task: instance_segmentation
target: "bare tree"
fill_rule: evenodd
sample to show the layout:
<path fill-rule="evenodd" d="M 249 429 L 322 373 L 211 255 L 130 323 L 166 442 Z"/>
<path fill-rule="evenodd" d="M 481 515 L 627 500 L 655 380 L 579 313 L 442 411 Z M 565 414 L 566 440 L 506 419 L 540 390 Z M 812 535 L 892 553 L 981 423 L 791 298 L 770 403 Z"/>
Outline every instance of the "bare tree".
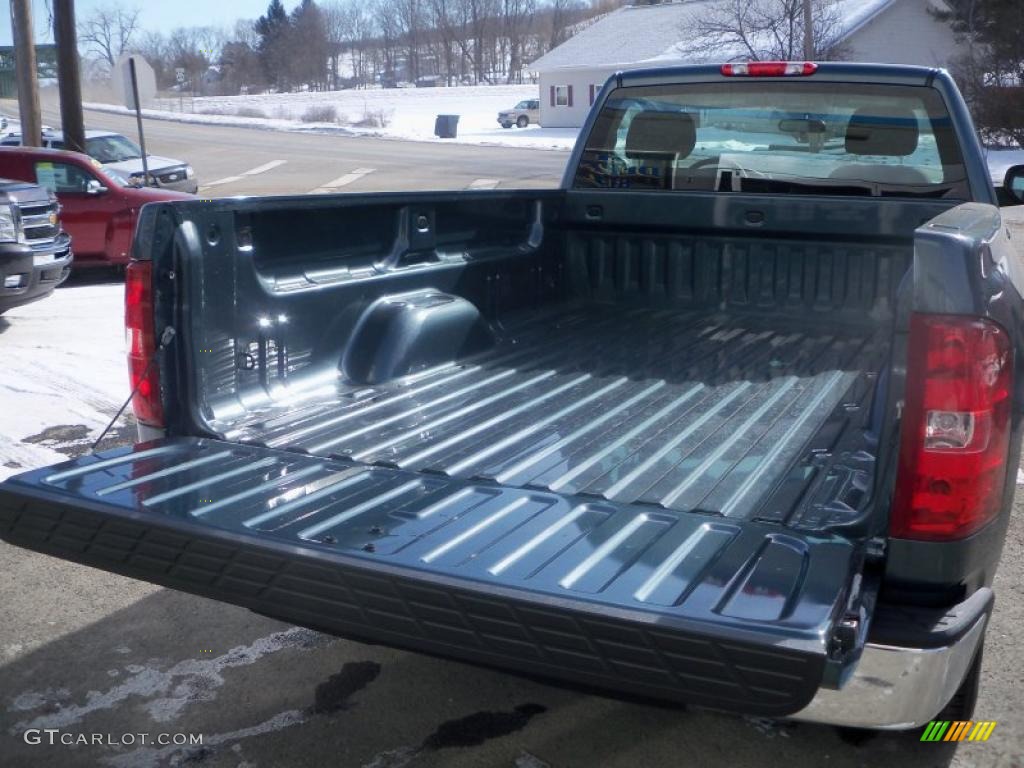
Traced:
<path fill-rule="evenodd" d="M 455 49 L 458 36 L 456 6 L 456 0 L 430 0 L 431 21 L 436 32 L 440 49 L 440 59 L 443 63 L 447 86 L 452 85 L 455 74 Z"/>
<path fill-rule="evenodd" d="M 498 0 L 457 0 L 457 10 L 461 32 L 458 43 L 462 56 L 471 63 L 474 83 L 491 82 L 491 78 L 487 68 L 486 51 L 488 47 L 492 48 L 496 37 L 493 22 L 499 11 Z"/>
<path fill-rule="evenodd" d="M 691 24 L 680 30 L 681 39 L 688 41 L 678 45 L 675 50 L 681 57 L 702 59 L 765 60 L 791 60 L 804 58 L 804 0 L 720 0 L 720 2 L 703 10 Z M 811 0 L 813 27 L 814 58 L 820 60 L 842 58 L 842 16 L 836 0 Z"/>
<path fill-rule="evenodd" d="M 78 23 L 78 36 L 79 44 L 85 47 L 112 67 L 118 58 L 130 45 L 138 27 L 138 20 L 141 10 L 137 8 L 128 8 L 119 4 L 111 4 L 98 7 Z"/>
<path fill-rule="evenodd" d="M 235 94 L 262 86 L 265 82 L 257 51 L 259 36 L 254 28 L 253 21 L 248 19 L 238 19 L 231 30 L 225 36 L 219 51 L 220 81 L 217 89 L 219 93 Z"/>
<path fill-rule="evenodd" d="M 254 24 L 251 19 L 239 18 L 236 21 L 230 33 L 227 42 L 241 43 L 255 49 L 259 43 L 259 36 L 254 28 Z"/>
<path fill-rule="evenodd" d="M 508 42 L 508 66 L 507 83 L 522 82 L 523 54 L 525 43 L 525 38 L 529 31 L 537 9 L 536 0 L 503 0 L 502 12 L 504 35 Z"/>
<path fill-rule="evenodd" d="M 137 43 L 132 46 L 133 50 L 141 55 L 150 63 L 154 70 L 156 81 L 158 87 L 166 87 L 169 83 L 168 69 L 169 60 L 167 40 L 161 32 L 147 32 L 141 36 Z"/>
<path fill-rule="evenodd" d="M 352 73 L 357 85 L 366 85 L 369 79 L 368 68 L 372 55 L 372 38 L 376 34 L 373 16 L 369 13 L 364 0 L 348 0 L 346 17 L 347 21 Z"/>
<path fill-rule="evenodd" d="M 321 11 L 324 24 L 329 60 L 329 80 L 331 89 L 337 89 L 339 77 L 340 59 L 349 37 L 348 18 L 348 7 L 339 2 L 321 4 Z"/>
<path fill-rule="evenodd" d="M 425 3 L 421 0 L 391 0 L 392 6 L 397 19 L 406 50 L 406 58 L 408 79 L 415 82 L 420 74 L 420 62 L 419 55 L 421 42 L 424 35 L 425 17 Z"/>
<path fill-rule="evenodd" d="M 553 49 L 567 40 L 569 36 L 568 26 L 571 18 L 580 14 L 580 3 L 576 0 L 551 0 L 548 6 L 549 22 L 549 29 L 546 40 L 541 43 L 542 52 Z"/>
<path fill-rule="evenodd" d="M 380 44 L 381 62 L 384 73 L 390 77 L 397 77 L 396 69 L 398 40 L 401 34 L 401 26 L 393 11 L 390 0 L 377 0 L 373 10 L 374 19 L 380 35 Z"/>
<path fill-rule="evenodd" d="M 213 64 L 220 61 L 225 44 L 225 32 L 217 27 L 189 27 L 174 29 L 167 38 L 162 49 L 162 60 L 153 63 L 154 68 L 168 76 L 171 70 L 178 68 L 184 69 L 193 93 L 206 93 L 207 77 Z"/>

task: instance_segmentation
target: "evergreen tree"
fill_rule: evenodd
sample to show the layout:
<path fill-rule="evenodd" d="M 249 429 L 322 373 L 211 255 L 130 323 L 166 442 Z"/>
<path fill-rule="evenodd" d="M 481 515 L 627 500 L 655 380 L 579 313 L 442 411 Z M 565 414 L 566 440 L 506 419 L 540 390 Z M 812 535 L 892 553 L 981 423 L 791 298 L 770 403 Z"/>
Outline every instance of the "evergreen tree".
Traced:
<path fill-rule="evenodd" d="M 280 91 L 288 90 L 290 85 L 289 48 L 290 43 L 291 21 L 288 14 L 280 0 L 271 0 L 266 13 L 255 22 L 254 29 L 259 37 L 257 51 L 268 82 L 275 86 Z"/>
<path fill-rule="evenodd" d="M 964 94 L 971 106 L 977 124 L 984 137 L 994 142 L 1002 143 L 1009 139 L 1024 147 L 1024 0 L 947 0 L 951 12 L 938 14 L 951 23 L 968 50 L 955 67 L 955 73 Z"/>
<path fill-rule="evenodd" d="M 289 47 L 290 53 L 291 74 L 295 83 L 306 83 L 311 90 L 324 88 L 326 82 L 327 64 L 330 54 L 327 31 L 327 25 L 324 13 L 314 0 L 304 0 L 293 10 L 290 20 L 290 35 L 292 43 Z"/>

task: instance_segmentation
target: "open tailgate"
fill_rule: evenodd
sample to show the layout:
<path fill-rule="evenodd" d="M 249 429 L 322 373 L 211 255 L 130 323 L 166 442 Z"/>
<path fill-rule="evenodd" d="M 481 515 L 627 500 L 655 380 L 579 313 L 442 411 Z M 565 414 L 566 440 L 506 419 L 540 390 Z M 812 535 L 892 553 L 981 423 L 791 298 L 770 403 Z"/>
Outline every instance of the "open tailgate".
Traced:
<path fill-rule="evenodd" d="M 85 457 L 16 476 L 0 484 L 0 537 L 15 545 L 248 608 L 266 615 L 340 635 L 607 689 L 754 714 L 782 716 L 804 708 L 827 675 L 853 658 L 856 650 L 836 638 L 837 627 L 852 608 L 851 585 L 859 583 L 859 548 L 837 535 L 804 535 L 778 526 L 668 510 L 652 505 L 627 505 L 334 460 L 206 439 L 174 438 Z"/>

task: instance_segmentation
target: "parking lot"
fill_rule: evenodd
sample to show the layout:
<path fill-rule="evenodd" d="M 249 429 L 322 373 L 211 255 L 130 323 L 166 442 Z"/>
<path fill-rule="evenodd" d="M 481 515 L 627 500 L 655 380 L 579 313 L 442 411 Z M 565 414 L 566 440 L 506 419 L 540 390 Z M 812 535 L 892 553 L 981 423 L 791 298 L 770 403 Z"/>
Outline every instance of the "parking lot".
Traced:
<path fill-rule="evenodd" d="M 1024 623 L 1024 498 L 1018 498 L 996 585 L 997 605 L 988 635 L 982 691 L 976 718 L 999 722 L 988 743 L 920 744 L 916 735 L 853 735 L 828 727 L 754 719 L 620 700 L 409 653 L 351 642 L 284 625 L 238 608 L 159 588 L 0 544 L 0 607 L 0 752 L 2 765 L 135 766 L 192 765 L 240 768 L 341 765 L 386 768 L 433 766 L 758 766 L 784 763 L 795 766 L 1024 766 L 1024 654 L 1017 634 Z M 265 131 L 152 122 L 148 139 L 165 154 L 189 157 L 201 181 L 200 195 L 291 194 L 314 192 L 557 186 L 567 153 L 557 151 L 441 145 L 380 139 L 275 134 Z M 78 275 L 51 299 L 13 310 L 0 318 L 0 339 L 6 362 L 0 378 L 0 451 L 6 460 L 1 476 L 84 453 L 128 393 L 123 363 L 122 287 L 114 273 Z M 203 746 L 109 745 L 55 746 L 26 743 L 25 730 L 49 728 L 84 734 L 203 734 Z M 130 133 L 133 120 L 115 115 L 88 113 L 91 124 Z M 122 420 L 103 443 L 108 447 L 132 441 L 133 427 Z M 1014 225 L 1024 258 L 1024 223 Z"/>

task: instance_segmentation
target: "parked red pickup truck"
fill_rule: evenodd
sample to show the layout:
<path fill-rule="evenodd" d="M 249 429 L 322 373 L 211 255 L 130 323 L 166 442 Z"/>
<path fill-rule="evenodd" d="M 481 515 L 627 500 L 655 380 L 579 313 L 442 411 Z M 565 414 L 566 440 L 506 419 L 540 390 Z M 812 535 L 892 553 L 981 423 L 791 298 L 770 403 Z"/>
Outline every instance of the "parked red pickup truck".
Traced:
<path fill-rule="evenodd" d="M 105 173 L 96 161 L 86 155 L 67 151 L 25 147 L 0 147 L 0 177 L 25 181 L 45 187 L 56 195 L 61 206 L 61 220 L 66 231 L 71 235 L 75 256 L 74 267 L 126 264 L 129 260 L 130 246 L 141 206 L 149 202 L 192 199 L 192 195 L 173 191 L 125 186 L 114 177 Z"/>

